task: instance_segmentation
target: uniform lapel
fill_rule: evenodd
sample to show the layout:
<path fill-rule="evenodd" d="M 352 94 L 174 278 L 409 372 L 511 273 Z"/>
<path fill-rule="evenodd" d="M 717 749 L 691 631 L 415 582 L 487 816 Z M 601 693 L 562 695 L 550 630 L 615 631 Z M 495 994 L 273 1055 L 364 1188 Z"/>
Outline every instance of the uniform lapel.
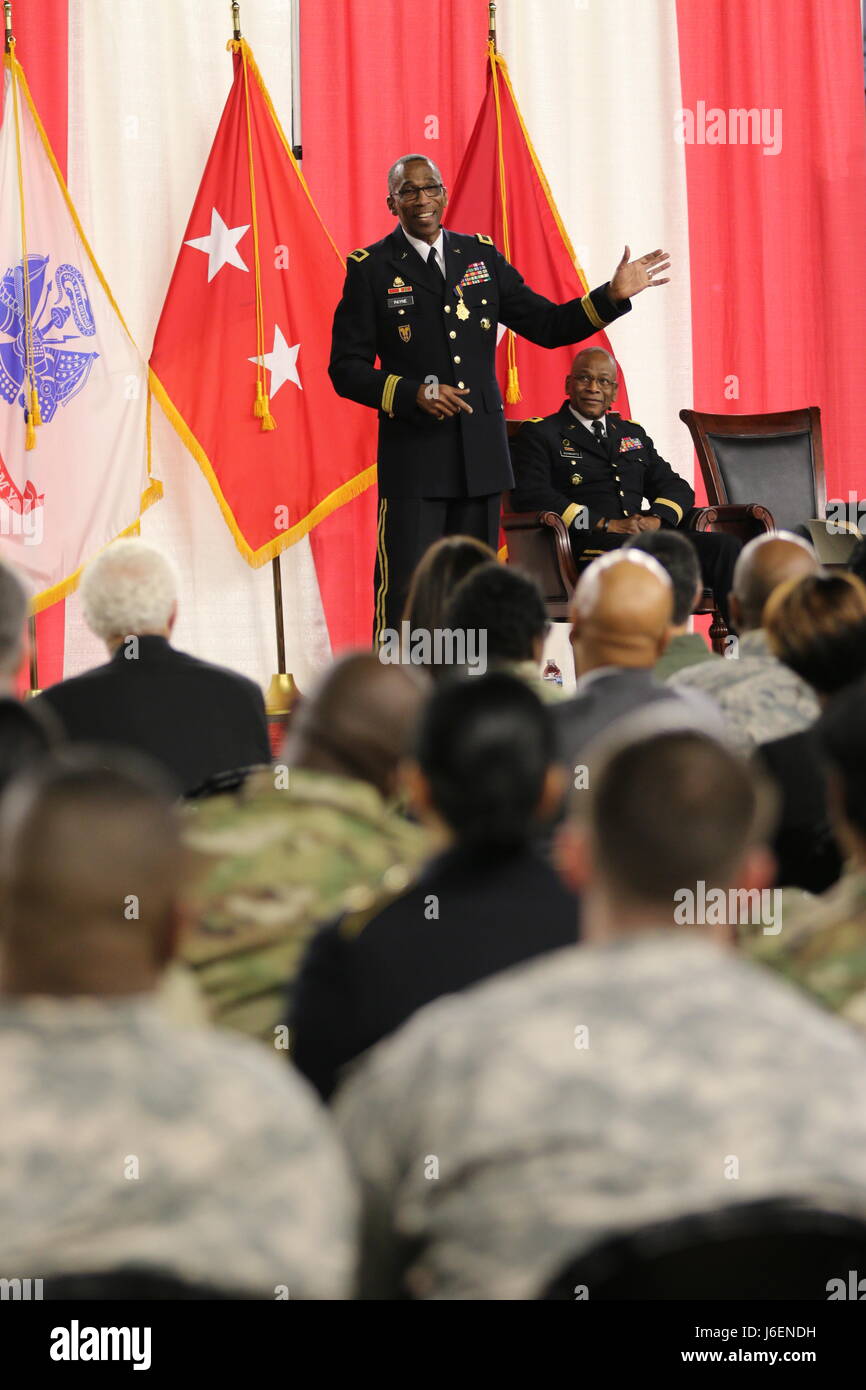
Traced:
<path fill-rule="evenodd" d="M 610 446 L 609 451 L 609 457 L 614 457 L 619 453 L 620 443 L 622 436 L 622 423 L 620 417 L 609 413 L 606 418 L 607 434 Z"/>
<path fill-rule="evenodd" d="M 596 456 L 607 460 L 610 456 L 607 446 L 600 444 L 591 430 L 575 417 L 571 412 L 568 402 L 564 402 L 560 415 L 563 433 L 563 437 L 569 436 L 577 447 Z"/>
<path fill-rule="evenodd" d="M 440 271 L 426 263 L 404 235 L 402 228 L 398 227 L 392 234 L 392 261 L 397 271 L 407 283 L 418 283 L 440 295 L 442 287 L 442 276 Z"/>
<path fill-rule="evenodd" d="M 445 267 L 446 271 L 445 278 L 446 294 L 450 303 L 455 297 L 455 289 L 463 277 L 467 269 L 466 260 L 461 248 L 457 246 L 449 231 L 444 231 Z"/>

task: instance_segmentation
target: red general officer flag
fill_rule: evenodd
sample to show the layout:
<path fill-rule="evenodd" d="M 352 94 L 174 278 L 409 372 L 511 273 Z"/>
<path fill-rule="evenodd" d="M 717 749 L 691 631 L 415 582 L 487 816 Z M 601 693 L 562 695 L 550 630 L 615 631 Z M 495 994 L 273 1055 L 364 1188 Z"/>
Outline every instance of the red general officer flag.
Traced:
<path fill-rule="evenodd" d="M 335 395 L 327 373 L 332 309 L 341 296 L 345 266 L 320 219 L 283 133 L 248 45 L 234 41 L 234 78 L 188 224 L 155 337 L 150 366 L 154 393 L 206 475 L 240 551 L 256 567 L 305 536 L 316 523 L 375 481 L 375 415 Z"/>
<path fill-rule="evenodd" d="M 534 290 L 558 303 L 585 296 L 589 288 L 562 222 L 518 108 L 504 59 L 489 44 L 486 92 L 449 200 L 446 223 L 455 230 L 487 233 Z M 566 347 L 549 350 L 518 337 L 500 324 L 498 367 L 507 413 L 512 419 L 548 415 L 561 403 L 564 378 L 570 371 L 575 349 Z M 626 418 L 630 412 L 622 372 L 615 408 Z M 597 346 L 612 350 L 604 331 L 580 343 L 580 349 Z"/>

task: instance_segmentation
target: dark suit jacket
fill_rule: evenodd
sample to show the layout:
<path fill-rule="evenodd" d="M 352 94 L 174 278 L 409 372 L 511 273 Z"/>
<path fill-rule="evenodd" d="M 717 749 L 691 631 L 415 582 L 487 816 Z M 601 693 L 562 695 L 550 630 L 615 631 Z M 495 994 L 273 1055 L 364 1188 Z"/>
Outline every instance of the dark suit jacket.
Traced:
<path fill-rule="evenodd" d="M 71 741 L 126 746 L 154 759 L 170 772 L 182 792 L 188 793 L 219 772 L 270 761 L 270 746 L 263 697 L 259 686 L 243 676 L 175 650 L 166 639 L 156 636 L 138 637 L 138 658 L 126 658 L 128 638 L 106 664 L 50 687 L 38 698 L 53 708 Z"/>
<path fill-rule="evenodd" d="M 512 442 L 515 485 L 512 502 L 517 511 L 556 511 L 571 528 L 573 538 L 591 547 L 591 533 L 601 518 L 618 519 L 641 511 L 644 500 L 650 502 L 649 513 L 658 516 L 664 525 L 677 526 L 694 506 L 694 491 L 656 451 L 652 440 L 641 426 L 610 411 L 606 417 L 607 438 L 604 445 L 572 414 L 567 400 L 556 414 L 525 423 Z"/>
<path fill-rule="evenodd" d="M 501 394 L 494 371 L 498 322 L 546 348 L 577 343 L 630 309 L 630 301 L 614 304 L 605 286 L 560 306 L 533 292 L 487 237 L 444 232 L 446 275 L 426 264 L 398 226 L 387 238 L 349 254 L 344 291 L 334 316 L 330 375 L 337 393 L 379 411 L 378 482 L 380 497 L 438 498 L 489 495 L 511 487 L 512 477 Z M 472 410 L 440 423 L 417 407 L 416 394 L 428 378 L 469 388 Z M 461 300 L 454 290 L 462 280 L 462 301 L 469 316 L 458 315 Z"/>
<path fill-rule="evenodd" d="M 758 746 L 756 756 L 777 786 L 781 799 L 779 821 L 772 847 L 778 863 L 776 882 L 778 886 L 795 886 L 815 894 L 824 893 L 839 877 L 842 870 L 842 858 L 829 821 L 825 780 L 818 746 L 812 729 L 808 729 Z"/>
<path fill-rule="evenodd" d="M 326 1099 L 333 1092 L 340 1067 L 401 1025 L 419 1008 L 444 994 L 457 991 L 524 960 L 574 942 L 578 935 L 578 902 L 538 853 L 528 849 L 509 856 L 482 856 L 458 847 L 433 860 L 413 887 L 376 914 L 354 914 L 322 929 L 311 941 L 294 988 L 288 1014 L 294 1062 Z"/>
<path fill-rule="evenodd" d="M 682 693 L 657 681 L 651 670 L 621 668 L 592 679 L 585 689 L 568 700 L 556 703 L 549 707 L 556 729 L 560 756 L 568 767 L 572 767 L 592 740 L 616 720 L 658 700 L 676 701 L 682 698 Z"/>

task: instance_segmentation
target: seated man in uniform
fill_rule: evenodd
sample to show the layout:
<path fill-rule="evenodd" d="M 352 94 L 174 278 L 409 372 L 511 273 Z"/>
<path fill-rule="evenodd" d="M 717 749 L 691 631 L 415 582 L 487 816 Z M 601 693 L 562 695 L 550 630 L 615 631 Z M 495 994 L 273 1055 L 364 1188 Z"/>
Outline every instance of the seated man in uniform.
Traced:
<path fill-rule="evenodd" d="M 512 498 L 515 510 L 549 510 L 560 514 L 569 528 L 573 552 L 579 567 L 606 551 L 622 546 L 628 536 L 663 527 L 680 527 L 694 505 L 694 491 L 658 453 L 642 427 L 609 411 L 618 388 L 616 361 L 605 349 L 593 348 L 578 352 L 565 383 L 568 398 L 556 414 L 527 422 L 511 444 L 516 484 Z M 740 542 L 729 535 L 681 530 L 696 548 L 704 585 L 712 589 L 717 604 L 727 623 L 727 603 Z M 644 500 L 650 509 L 641 510 Z"/>

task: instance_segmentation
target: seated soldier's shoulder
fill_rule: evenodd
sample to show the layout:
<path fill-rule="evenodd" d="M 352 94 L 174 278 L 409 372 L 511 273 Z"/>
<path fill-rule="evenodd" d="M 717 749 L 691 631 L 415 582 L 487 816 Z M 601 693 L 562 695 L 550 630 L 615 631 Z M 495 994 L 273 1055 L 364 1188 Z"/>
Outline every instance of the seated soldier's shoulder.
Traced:
<path fill-rule="evenodd" d="M 646 438 L 648 437 L 646 429 L 637 421 L 628 417 L 624 417 L 617 412 L 613 411 L 608 412 L 608 418 L 611 419 L 629 433 L 636 433 Z"/>
<path fill-rule="evenodd" d="M 523 437 L 527 439 L 545 439 L 553 433 L 558 434 L 560 427 L 557 423 L 557 413 L 552 414 L 554 415 L 529 417 L 520 422 L 520 428 L 511 439 Z"/>

